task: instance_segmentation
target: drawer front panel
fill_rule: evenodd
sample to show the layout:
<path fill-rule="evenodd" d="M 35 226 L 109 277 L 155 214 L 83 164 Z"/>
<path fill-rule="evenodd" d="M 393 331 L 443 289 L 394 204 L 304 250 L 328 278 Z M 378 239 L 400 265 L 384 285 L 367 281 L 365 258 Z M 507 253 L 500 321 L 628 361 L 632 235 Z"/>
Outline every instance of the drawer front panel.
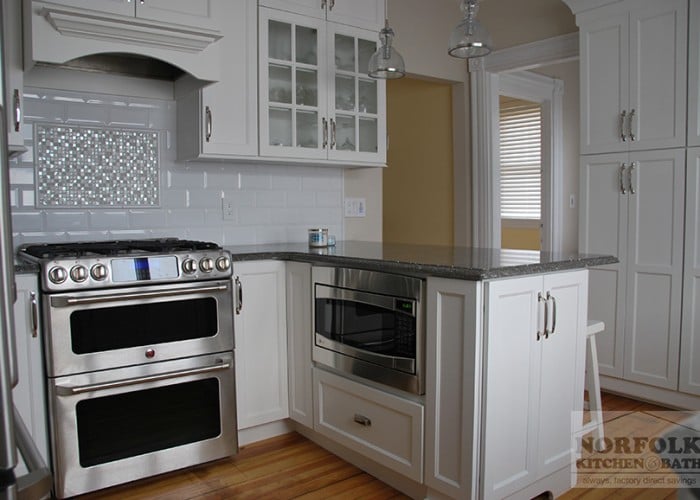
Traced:
<path fill-rule="evenodd" d="M 422 482 L 423 468 L 423 405 L 369 387 L 319 369 L 314 369 L 314 386 L 316 390 L 315 407 L 315 427 L 316 431 L 357 452 L 361 453 L 371 459 L 418 482 Z"/>

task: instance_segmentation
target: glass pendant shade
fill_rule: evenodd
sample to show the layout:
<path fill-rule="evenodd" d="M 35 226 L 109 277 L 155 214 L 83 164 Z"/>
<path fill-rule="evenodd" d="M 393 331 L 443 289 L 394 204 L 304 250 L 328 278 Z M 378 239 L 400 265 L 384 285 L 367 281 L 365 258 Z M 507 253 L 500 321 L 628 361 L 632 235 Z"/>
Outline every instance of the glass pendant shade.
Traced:
<path fill-rule="evenodd" d="M 452 32 L 450 36 L 448 51 L 449 55 L 460 58 L 482 57 L 490 53 L 492 49 L 492 43 L 491 36 L 481 23 L 476 19 L 477 5 L 478 0 L 464 0 L 462 6 L 465 16 L 457 25 Z"/>
<path fill-rule="evenodd" d="M 382 79 L 396 79 L 405 76 L 405 66 L 403 58 L 397 50 L 391 46 L 395 32 L 388 26 L 388 20 L 386 20 L 384 28 L 379 33 L 379 37 L 381 45 L 371 57 L 369 61 L 368 70 L 368 75 L 373 78 Z"/>

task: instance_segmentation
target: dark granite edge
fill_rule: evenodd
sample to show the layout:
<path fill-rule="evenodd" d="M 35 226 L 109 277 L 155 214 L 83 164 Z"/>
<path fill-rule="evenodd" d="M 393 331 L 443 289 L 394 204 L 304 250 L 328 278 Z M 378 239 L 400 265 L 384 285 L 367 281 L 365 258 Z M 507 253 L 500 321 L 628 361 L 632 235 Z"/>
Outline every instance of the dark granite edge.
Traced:
<path fill-rule="evenodd" d="M 378 259 L 371 259 L 319 253 L 315 254 L 298 251 L 267 251 L 236 253 L 232 252 L 232 261 L 269 260 L 283 260 L 316 264 L 326 264 L 353 267 L 371 270 L 394 272 L 425 277 L 429 276 L 468 280 L 473 281 L 546 273 L 607 265 L 619 262 L 617 258 L 610 256 L 590 256 L 553 262 L 499 267 L 491 269 L 481 269 Z"/>

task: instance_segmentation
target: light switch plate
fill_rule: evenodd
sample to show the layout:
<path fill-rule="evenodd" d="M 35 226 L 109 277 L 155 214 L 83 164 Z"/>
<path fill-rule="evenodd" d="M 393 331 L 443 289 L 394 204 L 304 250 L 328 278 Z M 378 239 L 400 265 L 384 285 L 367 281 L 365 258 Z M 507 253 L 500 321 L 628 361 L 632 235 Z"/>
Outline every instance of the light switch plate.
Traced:
<path fill-rule="evenodd" d="M 235 210 L 233 206 L 233 202 L 229 201 L 225 199 L 222 199 L 222 215 L 224 220 L 235 220 Z"/>
<path fill-rule="evenodd" d="M 344 213 L 345 217 L 366 217 L 366 198 L 344 198 Z"/>

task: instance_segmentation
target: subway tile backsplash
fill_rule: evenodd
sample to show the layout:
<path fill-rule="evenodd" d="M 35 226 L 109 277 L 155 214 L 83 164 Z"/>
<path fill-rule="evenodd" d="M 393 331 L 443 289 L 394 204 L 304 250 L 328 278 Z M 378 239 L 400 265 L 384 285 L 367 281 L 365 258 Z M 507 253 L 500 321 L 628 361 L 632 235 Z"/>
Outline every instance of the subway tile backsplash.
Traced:
<path fill-rule="evenodd" d="M 176 162 L 176 105 L 174 101 L 30 88 L 26 88 L 24 138 L 28 151 L 10 162 L 10 179 L 14 244 L 122 238 L 174 237 L 209 240 L 228 245 L 306 241 L 308 227 L 327 227 L 341 239 L 343 228 L 342 205 L 343 183 L 342 169 L 308 166 L 272 166 L 218 162 Z M 34 139 L 34 128 L 37 123 L 46 124 L 157 131 L 160 151 L 160 196 L 156 207 L 122 208 L 88 207 L 74 208 L 37 206 L 37 193 Z M 222 198 L 231 203 L 233 211 L 232 217 L 223 218 Z"/>

